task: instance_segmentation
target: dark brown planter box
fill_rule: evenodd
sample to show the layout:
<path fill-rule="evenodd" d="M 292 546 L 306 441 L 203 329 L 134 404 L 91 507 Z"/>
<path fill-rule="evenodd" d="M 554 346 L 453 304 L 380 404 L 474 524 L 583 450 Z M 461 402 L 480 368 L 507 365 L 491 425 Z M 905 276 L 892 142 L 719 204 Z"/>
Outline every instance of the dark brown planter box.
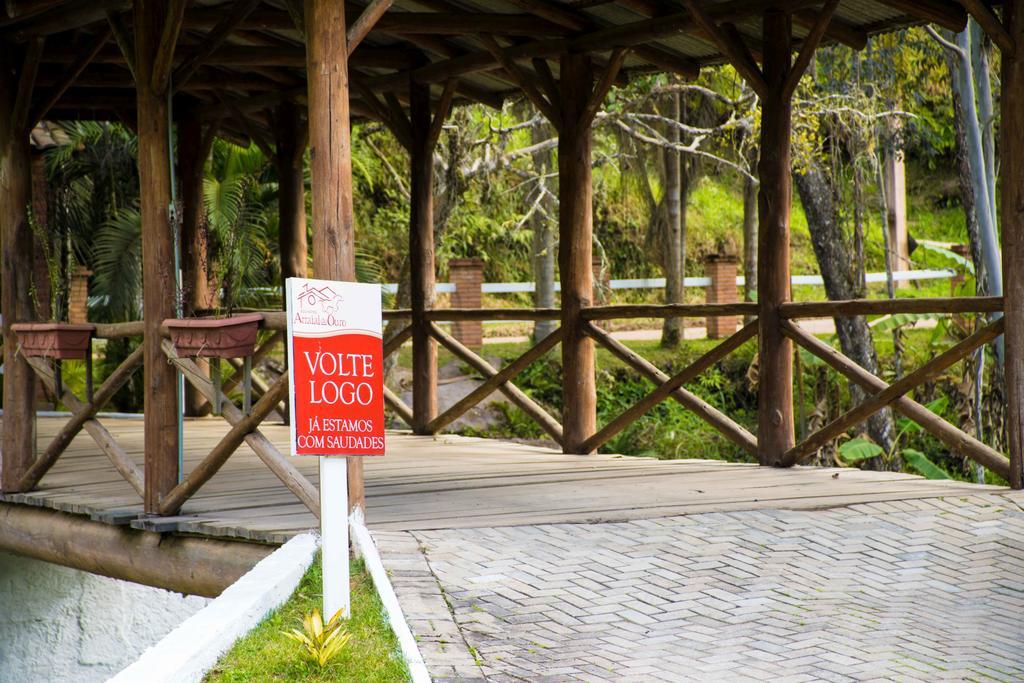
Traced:
<path fill-rule="evenodd" d="M 12 330 L 17 334 L 21 353 L 29 357 L 43 357 L 61 360 L 82 360 L 87 358 L 90 340 L 95 330 L 95 326 L 91 324 L 51 323 L 19 323 L 12 325 Z"/>
<path fill-rule="evenodd" d="M 255 347 L 259 325 L 262 319 L 262 314 L 254 313 L 221 318 L 203 318 L 169 319 L 164 321 L 176 350 L 180 355 L 194 357 L 219 358 L 238 358 L 251 355 Z"/>

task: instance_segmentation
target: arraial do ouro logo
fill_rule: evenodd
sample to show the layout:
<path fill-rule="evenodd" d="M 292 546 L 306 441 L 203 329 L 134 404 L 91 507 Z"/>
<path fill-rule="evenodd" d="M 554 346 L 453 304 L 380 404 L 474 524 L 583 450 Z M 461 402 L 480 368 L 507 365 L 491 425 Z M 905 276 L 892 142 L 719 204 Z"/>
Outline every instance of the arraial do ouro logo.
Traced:
<path fill-rule="evenodd" d="M 344 297 L 329 285 L 319 287 L 308 282 L 303 285 L 298 294 L 295 303 L 295 309 L 298 322 L 310 325 L 321 325 L 333 327 L 346 327 L 346 322 L 342 313 L 345 301 Z"/>

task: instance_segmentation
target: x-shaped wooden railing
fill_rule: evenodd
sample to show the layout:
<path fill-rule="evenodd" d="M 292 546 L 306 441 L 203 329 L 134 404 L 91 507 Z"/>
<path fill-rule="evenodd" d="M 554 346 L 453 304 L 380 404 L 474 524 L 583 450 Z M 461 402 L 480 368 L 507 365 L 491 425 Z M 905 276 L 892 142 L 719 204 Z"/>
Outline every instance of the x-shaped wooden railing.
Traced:
<path fill-rule="evenodd" d="M 870 394 L 866 399 L 804 439 L 783 456 L 783 464 L 790 465 L 801 462 L 853 426 L 862 422 L 878 411 L 890 405 L 947 445 L 953 450 L 969 457 L 1005 478 L 1009 478 L 1009 460 L 997 451 L 964 432 L 905 395 L 914 388 L 934 378 L 982 346 L 994 340 L 1003 332 L 1005 319 L 1001 318 L 983 327 L 891 385 L 869 373 L 850 359 L 788 320 L 781 320 L 782 332 L 796 343 L 831 366 Z"/>
<path fill-rule="evenodd" d="M 678 373 L 671 377 L 593 324 L 587 323 L 585 330 L 593 339 L 627 365 L 656 384 L 656 388 L 639 401 L 609 422 L 584 442 L 581 450 L 588 452 L 597 449 L 661 402 L 671 397 L 720 432 L 731 441 L 752 454 L 757 454 L 757 440 L 753 434 L 701 398 L 685 389 L 684 386 L 758 334 L 759 322 L 754 320 L 697 359 Z"/>
<path fill-rule="evenodd" d="M 555 346 L 562 339 L 560 329 L 532 347 L 500 371 L 493 367 L 490 363 L 440 328 L 432 321 L 429 325 L 430 334 L 455 356 L 472 367 L 486 378 L 485 382 L 453 406 L 430 422 L 427 431 L 436 432 L 449 424 L 496 390 L 502 392 L 506 397 L 539 425 L 552 439 L 561 445 L 563 438 L 562 425 L 542 407 L 510 381 L 529 365 Z"/>
<path fill-rule="evenodd" d="M 277 478 L 311 511 L 319 517 L 319 495 L 316 489 L 288 460 L 259 429 L 259 425 L 288 393 L 288 373 L 284 373 L 268 389 L 253 407 L 248 416 L 221 393 L 221 416 L 232 427 L 206 457 L 183 478 L 160 502 L 160 513 L 166 515 L 173 514 L 218 471 L 244 441 Z M 216 401 L 216 390 L 212 381 L 193 359 L 179 356 L 170 340 L 164 340 L 161 347 L 168 358 L 182 373 L 185 379 L 212 404 Z"/>
<path fill-rule="evenodd" d="M 90 399 L 84 402 L 65 387 L 61 387 L 59 400 L 73 412 L 71 418 L 55 436 L 26 472 L 19 483 L 20 490 L 28 491 L 34 488 L 60 457 L 80 431 L 84 429 L 93 439 L 118 471 L 140 496 L 144 496 L 144 482 L 143 475 L 133 461 L 96 417 L 101 410 L 142 364 L 143 350 L 141 345 L 124 360 L 93 394 Z M 47 390 L 55 397 L 58 393 L 58 384 L 55 372 L 47 360 L 40 357 L 26 357 L 27 361 Z"/>

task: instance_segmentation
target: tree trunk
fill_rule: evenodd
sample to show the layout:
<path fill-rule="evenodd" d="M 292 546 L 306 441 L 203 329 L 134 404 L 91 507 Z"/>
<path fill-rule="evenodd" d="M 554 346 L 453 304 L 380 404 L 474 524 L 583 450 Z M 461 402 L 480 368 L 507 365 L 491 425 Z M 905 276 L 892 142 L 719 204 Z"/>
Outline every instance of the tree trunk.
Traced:
<path fill-rule="evenodd" d="M 752 177 L 745 177 L 743 187 L 743 265 L 745 281 L 744 290 L 744 300 L 748 302 L 756 301 L 757 285 L 758 235 L 758 211 L 757 206 L 758 184 Z M 757 162 L 757 154 L 755 149 L 752 153 L 751 167 L 755 167 Z M 751 322 L 755 316 L 747 316 L 745 323 Z"/>
<path fill-rule="evenodd" d="M 535 282 L 534 305 L 540 308 L 555 308 L 555 259 L 557 242 L 553 235 L 551 215 L 552 196 L 547 186 L 548 182 L 547 176 L 552 168 L 552 149 L 543 149 L 532 154 L 534 170 L 538 177 L 537 192 L 545 195 L 535 201 L 540 202 L 531 219 L 532 229 L 531 246 L 533 273 Z M 531 129 L 532 140 L 534 144 L 542 143 L 552 137 L 551 125 L 539 117 L 537 122 Z M 535 344 L 553 333 L 558 325 L 557 320 L 535 321 L 533 335 Z"/>
<path fill-rule="evenodd" d="M 961 98 L 957 88 L 952 89 L 953 118 L 956 140 L 956 159 L 961 200 L 965 217 L 971 259 L 975 267 L 976 285 L 976 295 L 982 296 L 988 293 L 987 270 L 983 256 L 983 252 L 975 203 L 976 199 L 971 179 L 971 170 L 967 152 L 966 136 Z M 951 74 L 955 67 L 950 63 Z"/>
<path fill-rule="evenodd" d="M 811 165 L 803 173 L 794 173 L 795 182 L 806 216 L 813 247 L 822 275 L 828 300 L 839 300 L 857 298 L 857 290 L 850 269 L 852 261 L 842 231 L 830 181 L 819 167 Z M 868 322 L 863 316 L 834 318 L 842 353 L 876 376 L 880 370 Z M 875 442 L 887 451 L 892 448 L 894 437 L 894 424 L 891 410 L 883 409 L 868 420 L 868 433 Z M 850 384 L 850 394 L 855 405 L 860 403 L 867 397 L 861 388 Z"/>
<path fill-rule="evenodd" d="M 974 206 L 978 224 L 981 256 L 986 266 L 986 284 L 990 295 L 998 296 L 1002 294 L 1002 273 L 999 242 L 996 230 L 992 199 L 995 188 L 989 185 L 986 168 L 984 144 L 976 100 L 976 87 L 971 61 L 970 30 L 965 30 L 956 36 L 958 53 L 947 52 L 954 92 L 959 95 L 961 120 L 964 135 L 965 151 L 970 181 L 975 200 Z"/>
<path fill-rule="evenodd" d="M 664 227 L 665 233 L 663 241 L 664 267 L 666 279 L 665 304 L 684 303 L 685 213 L 685 173 L 683 160 L 678 149 L 665 148 L 663 152 L 665 174 L 664 197 L 665 216 Z M 679 318 L 665 318 L 663 325 L 661 344 L 662 348 L 673 348 L 678 346 L 683 335 L 683 320 Z M 673 121 L 681 121 L 681 95 L 677 92 L 671 95 L 671 117 Z M 680 130 L 673 126 L 668 133 L 669 140 L 677 146 L 680 142 Z"/>

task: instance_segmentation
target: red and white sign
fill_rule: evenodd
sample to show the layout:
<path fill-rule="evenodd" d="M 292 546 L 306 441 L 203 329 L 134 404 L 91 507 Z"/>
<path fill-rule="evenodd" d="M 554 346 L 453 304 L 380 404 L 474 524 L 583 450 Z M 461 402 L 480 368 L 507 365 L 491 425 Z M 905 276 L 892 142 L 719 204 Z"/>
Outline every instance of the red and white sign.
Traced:
<path fill-rule="evenodd" d="M 286 282 L 290 381 L 291 445 L 293 455 L 384 455 L 384 428 L 383 363 L 381 292 L 379 285 L 298 278 L 289 278 Z"/>

